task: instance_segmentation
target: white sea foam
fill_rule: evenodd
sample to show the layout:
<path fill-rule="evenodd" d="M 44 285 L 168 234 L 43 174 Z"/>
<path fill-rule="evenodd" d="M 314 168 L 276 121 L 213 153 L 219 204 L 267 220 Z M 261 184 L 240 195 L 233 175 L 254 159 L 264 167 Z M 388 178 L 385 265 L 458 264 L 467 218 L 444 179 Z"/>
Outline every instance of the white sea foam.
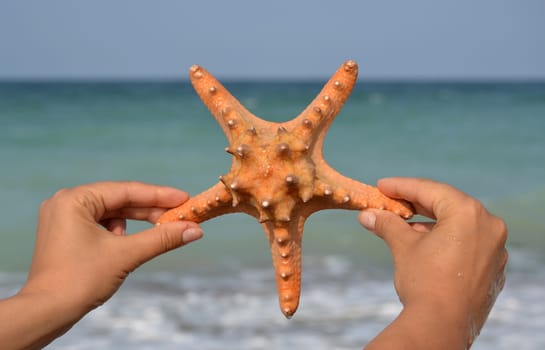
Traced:
<path fill-rule="evenodd" d="M 54 349 L 95 349 L 99 348 L 132 349 L 279 349 L 290 348 L 339 349 L 359 349 L 396 317 L 401 308 L 390 280 L 370 276 L 340 258 L 331 256 L 306 267 L 300 308 L 292 320 L 286 320 L 278 309 L 275 285 L 269 269 L 245 269 L 222 276 L 209 276 L 201 274 L 149 273 L 133 276 L 116 296 L 102 307 L 92 312 L 65 336 L 54 343 Z M 501 295 L 473 349 L 484 350 L 517 348 L 537 350 L 545 347 L 545 335 L 542 331 L 545 326 L 545 280 L 544 275 L 530 275 L 523 272 L 511 272 L 504 291 Z M 348 270 L 342 275 L 322 268 L 323 264 L 329 264 L 335 259 Z"/>

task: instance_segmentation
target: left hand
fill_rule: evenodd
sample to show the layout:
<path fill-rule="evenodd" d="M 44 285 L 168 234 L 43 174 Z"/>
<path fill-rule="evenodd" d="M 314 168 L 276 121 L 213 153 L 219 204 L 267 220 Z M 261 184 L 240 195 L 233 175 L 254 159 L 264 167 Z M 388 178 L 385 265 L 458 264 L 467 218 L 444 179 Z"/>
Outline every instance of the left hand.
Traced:
<path fill-rule="evenodd" d="M 103 182 L 61 190 L 41 204 L 34 254 L 27 282 L 20 293 L 44 292 L 54 297 L 63 299 L 83 314 L 102 304 L 114 294 L 128 275 L 137 267 L 156 256 L 200 238 L 203 232 L 196 223 L 189 222 L 177 222 L 160 225 L 132 235 L 125 235 L 126 219 L 156 221 L 165 210 L 179 205 L 188 199 L 188 194 L 177 189 L 134 182 Z"/>

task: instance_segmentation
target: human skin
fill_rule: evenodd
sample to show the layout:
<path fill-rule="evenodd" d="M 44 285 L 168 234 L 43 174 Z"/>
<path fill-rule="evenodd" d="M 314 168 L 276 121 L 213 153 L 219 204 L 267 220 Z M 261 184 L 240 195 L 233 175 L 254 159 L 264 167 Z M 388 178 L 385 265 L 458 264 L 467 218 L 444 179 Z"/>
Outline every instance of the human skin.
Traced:
<path fill-rule="evenodd" d="M 199 226 L 193 223 L 180 221 L 160 225 L 132 235 L 125 235 L 126 219 L 145 220 L 154 223 L 166 209 L 177 206 L 187 200 L 187 194 L 176 189 L 132 182 L 122 183 L 109 182 L 88 185 L 62 190 L 43 203 L 40 209 L 34 254 L 27 282 L 16 296 L 0 301 L 0 343 L 3 349 L 40 349 L 67 331 L 87 313 L 108 300 L 132 271 L 155 256 L 184 245 L 203 236 Z M 503 221 L 492 215 L 476 200 L 447 185 L 423 179 L 392 178 L 379 181 L 378 188 L 386 195 L 411 202 L 417 213 L 435 221 L 424 223 L 408 223 L 393 213 L 379 210 L 365 210 L 359 218 L 362 225 L 384 239 L 391 250 L 395 267 L 394 284 L 403 306 L 401 314 L 367 346 L 367 350 L 388 349 L 430 349 L 455 350 L 468 348 L 483 325 L 494 302 L 504 283 L 504 270 L 507 259 L 505 245 L 507 230 Z"/>
<path fill-rule="evenodd" d="M 417 213 L 434 221 L 408 223 L 388 211 L 368 210 L 362 212 L 359 217 L 360 223 L 385 241 L 391 251 L 394 268 L 394 285 L 403 307 L 402 312 L 389 326 L 367 345 L 366 350 L 391 349 L 434 349 L 451 350 L 468 349 L 480 331 L 505 281 L 505 268 L 508 258 L 505 246 L 507 238 L 507 227 L 502 220 L 489 213 L 479 201 L 448 185 L 424 179 L 402 178 L 389 178 L 378 181 L 380 191 L 393 198 L 403 199 L 412 203 Z"/>
<path fill-rule="evenodd" d="M 34 254 L 26 283 L 16 295 L 0 302 L 0 342 L 2 349 L 40 349 L 67 331 L 88 312 L 102 304 L 112 296 L 131 272 L 145 262 L 161 254 L 189 243 L 201 237 L 203 233 L 197 224 L 183 221 L 155 226 L 147 230 L 129 235 L 125 235 L 126 219 L 146 220 L 153 224 L 165 210 L 179 205 L 188 199 L 188 194 L 177 189 L 134 182 L 102 182 L 59 191 L 51 198 L 43 202 L 40 208 Z"/>

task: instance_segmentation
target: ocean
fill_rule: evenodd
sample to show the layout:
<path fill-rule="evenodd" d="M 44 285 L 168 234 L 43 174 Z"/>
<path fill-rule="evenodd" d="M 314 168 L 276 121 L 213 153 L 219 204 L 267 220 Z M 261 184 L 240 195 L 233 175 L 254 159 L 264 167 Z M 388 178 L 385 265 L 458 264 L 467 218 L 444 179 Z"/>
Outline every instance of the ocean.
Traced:
<path fill-rule="evenodd" d="M 293 319 L 287 321 L 278 308 L 269 247 L 261 228 L 254 218 L 242 214 L 219 217 L 203 224 L 205 237 L 197 243 L 155 259 L 130 276 L 118 293 L 103 306 L 89 314 L 67 334 L 53 343 L 50 349 L 310 349 L 360 349 L 395 317 L 401 308 L 393 287 L 390 255 L 382 241 L 359 226 L 356 211 L 322 211 L 310 217 L 305 227 L 301 305 Z M 545 165 L 545 83 L 413 82 L 368 82 L 361 79 L 331 128 L 324 143 L 324 156 L 331 165 L 345 175 L 373 185 L 380 177 L 395 176 L 427 177 L 447 182 L 480 199 L 491 211 L 506 221 L 510 232 L 508 247 L 510 254 L 506 285 L 473 349 L 545 349 Z M 187 82 L 2 82 L 0 91 L 0 298 L 14 294 L 22 285 L 31 257 L 39 203 L 61 188 L 101 180 L 135 180 L 178 187 L 195 195 L 217 182 L 218 176 L 229 171 L 230 157 L 223 151 L 227 141 L 217 124 Z M 257 116 L 274 121 L 290 120 L 304 109 L 320 89 L 323 82 L 226 82 L 226 87 Z M 141 223 L 130 223 L 132 232 L 148 226 Z"/>

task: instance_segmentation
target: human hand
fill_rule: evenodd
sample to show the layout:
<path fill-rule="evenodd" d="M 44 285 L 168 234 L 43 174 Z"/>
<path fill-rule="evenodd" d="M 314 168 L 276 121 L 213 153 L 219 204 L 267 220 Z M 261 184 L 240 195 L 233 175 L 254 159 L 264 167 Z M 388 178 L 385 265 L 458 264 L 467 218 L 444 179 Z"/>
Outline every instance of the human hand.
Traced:
<path fill-rule="evenodd" d="M 103 182 L 67 189 L 60 190 L 51 198 L 43 202 L 40 210 L 35 249 L 28 280 L 22 290 L 38 289 L 76 299 L 89 309 L 100 305 L 112 296 L 129 273 L 145 262 L 158 255 L 200 238 L 202 233 L 198 225 L 190 222 L 180 222 L 158 226 L 132 235 L 125 235 L 126 219 L 154 221 L 167 209 L 179 205 L 189 198 L 185 192 L 171 188 L 150 185 L 134 182 Z"/>
<path fill-rule="evenodd" d="M 188 194 L 177 189 L 134 182 L 103 182 L 61 190 L 48 200 L 44 201 L 40 207 L 35 249 L 27 281 L 19 293 L 13 298 L 3 301 L 6 307 L 0 307 L 0 321 L 14 320 L 0 332 L 0 343 L 13 345 L 13 348 L 20 348 L 15 343 L 21 339 L 29 339 L 28 344 L 43 346 L 68 329 L 89 311 L 102 304 L 114 294 L 128 275 L 140 265 L 156 256 L 200 238 L 203 233 L 196 223 L 182 221 L 160 225 L 131 235 L 125 235 L 126 219 L 144 220 L 154 223 L 163 212 L 188 200 Z M 23 326 L 32 323 L 30 319 L 12 320 L 16 317 L 30 318 L 34 312 L 37 327 Z M 21 349 L 29 345 L 22 344 Z"/>
<path fill-rule="evenodd" d="M 435 221 L 410 223 L 387 211 L 367 210 L 360 214 L 359 219 L 362 225 L 385 240 L 391 251 L 395 270 L 394 285 L 404 308 L 399 322 L 403 327 L 395 324 L 384 332 L 390 338 L 404 327 L 417 328 L 410 331 L 414 335 L 427 331 L 423 327 L 429 327 L 433 334 L 427 341 L 429 348 L 437 348 L 452 335 L 457 335 L 458 344 L 450 340 L 448 349 L 466 349 L 479 333 L 505 281 L 505 267 L 508 257 L 505 247 L 507 236 L 507 228 L 502 220 L 490 214 L 480 202 L 450 186 L 429 180 L 405 178 L 391 178 L 378 181 L 378 187 L 386 196 L 407 200 L 413 204 L 417 213 Z M 380 336 L 369 347 L 382 342 L 385 338 Z M 427 348 L 419 345 L 419 349 Z M 437 342 L 432 339 L 435 335 Z"/>

